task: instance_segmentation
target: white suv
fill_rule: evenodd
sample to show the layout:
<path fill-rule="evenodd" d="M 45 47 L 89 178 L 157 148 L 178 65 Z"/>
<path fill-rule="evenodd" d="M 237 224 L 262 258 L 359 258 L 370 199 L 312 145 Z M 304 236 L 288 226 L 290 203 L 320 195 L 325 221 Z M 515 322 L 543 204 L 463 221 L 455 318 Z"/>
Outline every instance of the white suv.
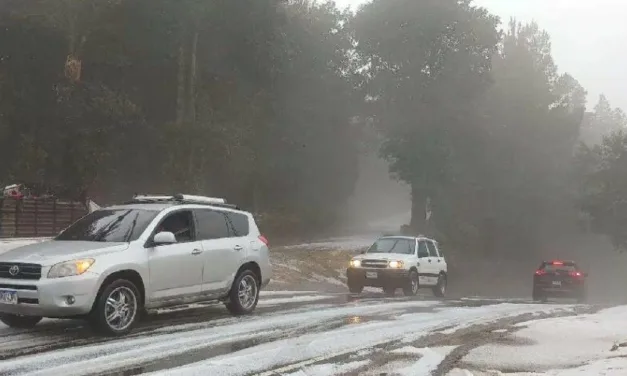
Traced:
<path fill-rule="evenodd" d="M 260 233 L 252 215 L 220 199 L 199 196 L 178 195 L 174 196 L 137 196 L 126 204 L 99 209 L 85 216 L 63 231 L 53 240 L 21 247 L 0 255 L 0 320 L 11 327 L 33 327 L 44 317 L 61 318 L 87 318 L 99 332 L 111 335 L 127 334 L 136 323 L 144 310 L 211 300 L 223 300 L 230 312 L 236 315 L 251 313 L 257 305 L 260 289 L 269 283 L 272 273 L 267 239 Z"/>
<path fill-rule="evenodd" d="M 425 237 L 387 236 L 378 239 L 368 250 L 352 259 L 347 272 L 347 284 L 351 293 L 360 293 L 365 286 L 382 287 L 386 294 L 393 295 L 397 288 L 402 288 L 405 295 L 410 296 L 416 295 L 419 288 L 431 288 L 435 296 L 441 297 L 445 295 L 447 283 L 447 264 L 440 250 L 436 241 Z"/>

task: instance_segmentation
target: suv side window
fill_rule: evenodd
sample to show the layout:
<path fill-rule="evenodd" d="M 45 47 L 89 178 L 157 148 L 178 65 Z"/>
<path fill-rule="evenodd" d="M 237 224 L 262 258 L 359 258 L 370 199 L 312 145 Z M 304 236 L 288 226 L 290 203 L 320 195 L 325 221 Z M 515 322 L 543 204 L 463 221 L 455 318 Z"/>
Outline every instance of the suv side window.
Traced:
<path fill-rule="evenodd" d="M 429 250 L 430 257 L 439 257 L 437 250 L 433 242 L 434 241 L 427 241 L 427 245 Z"/>
<path fill-rule="evenodd" d="M 195 241 L 195 236 L 193 219 L 191 211 L 187 210 L 182 210 L 170 214 L 158 225 L 156 233 L 164 231 L 171 232 L 174 234 L 178 243 L 183 243 Z"/>
<path fill-rule="evenodd" d="M 232 237 L 243 237 L 249 235 L 249 219 L 247 215 L 233 212 L 225 212 L 226 218 L 230 228 Z"/>
<path fill-rule="evenodd" d="M 418 257 L 421 258 L 425 257 L 429 257 L 429 253 L 426 242 L 423 240 L 419 240 Z"/>
<path fill-rule="evenodd" d="M 197 224 L 197 234 L 198 240 L 205 240 L 226 238 L 230 236 L 230 233 L 225 213 L 220 211 L 208 209 L 199 209 L 194 211 L 195 213 Z"/>

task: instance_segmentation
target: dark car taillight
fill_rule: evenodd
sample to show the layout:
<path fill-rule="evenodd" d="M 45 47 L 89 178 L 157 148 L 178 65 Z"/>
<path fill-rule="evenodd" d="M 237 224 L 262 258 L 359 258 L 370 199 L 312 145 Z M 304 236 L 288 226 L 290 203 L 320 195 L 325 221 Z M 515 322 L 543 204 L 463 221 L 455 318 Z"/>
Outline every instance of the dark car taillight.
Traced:
<path fill-rule="evenodd" d="M 535 271 L 535 275 L 538 276 L 542 276 L 547 274 L 545 270 L 539 269 Z"/>
<path fill-rule="evenodd" d="M 570 271 L 569 274 L 571 277 L 579 279 L 584 277 L 584 274 L 578 271 Z"/>

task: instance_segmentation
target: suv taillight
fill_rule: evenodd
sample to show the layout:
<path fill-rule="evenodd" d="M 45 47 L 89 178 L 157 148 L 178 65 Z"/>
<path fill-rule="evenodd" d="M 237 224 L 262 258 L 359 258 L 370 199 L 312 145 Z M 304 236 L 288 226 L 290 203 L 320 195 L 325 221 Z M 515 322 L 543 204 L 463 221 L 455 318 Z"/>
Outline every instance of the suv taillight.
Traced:
<path fill-rule="evenodd" d="M 535 272 L 536 277 L 537 276 L 541 276 L 546 274 L 546 271 L 541 269 L 537 270 Z"/>
<path fill-rule="evenodd" d="M 262 235 L 259 235 L 258 237 L 260 241 L 262 241 L 267 247 L 269 243 L 266 237 Z"/>
<path fill-rule="evenodd" d="M 570 276 L 575 278 L 579 278 L 583 277 L 583 273 L 582 273 L 578 271 L 571 271 L 569 274 Z"/>

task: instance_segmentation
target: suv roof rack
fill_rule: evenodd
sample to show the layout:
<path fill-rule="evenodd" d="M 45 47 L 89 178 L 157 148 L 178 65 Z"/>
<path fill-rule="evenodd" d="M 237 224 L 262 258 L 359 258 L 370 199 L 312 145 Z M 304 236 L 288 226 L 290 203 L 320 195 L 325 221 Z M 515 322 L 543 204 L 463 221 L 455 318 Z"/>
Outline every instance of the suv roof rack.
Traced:
<path fill-rule="evenodd" d="M 123 204 L 150 203 L 162 203 L 185 204 L 195 204 L 216 206 L 230 208 L 240 210 L 238 206 L 232 204 L 228 204 L 224 198 L 220 198 L 203 196 L 181 194 L 169 195 L 153 195 L 135 194 L 132 200 L 126 202 Z"/>

